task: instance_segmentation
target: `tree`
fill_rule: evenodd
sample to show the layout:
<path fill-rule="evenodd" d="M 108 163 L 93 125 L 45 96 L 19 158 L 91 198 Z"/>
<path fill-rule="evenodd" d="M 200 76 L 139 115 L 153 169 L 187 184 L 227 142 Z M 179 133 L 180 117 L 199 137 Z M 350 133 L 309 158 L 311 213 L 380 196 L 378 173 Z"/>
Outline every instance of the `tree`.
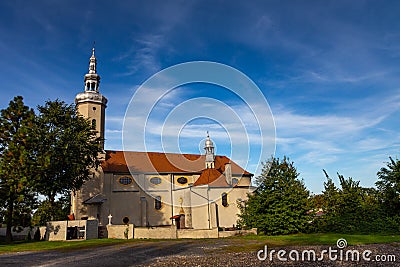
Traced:
<path fill-rule="evenodd" d="M 378 173 L 377 172 L 378 177 L 378 181 L 376 183 L 377 188 L 381 194 L 382 200 L 382 206 L 383 208 L 389 216 L 400 216 L 400 160 L 395 160 L 389 156 L 390 161 L 388 162 L 386 167 L 382 167 Z"/>
<path fill-rule="evenodd" d="M 272 234 L 270 235 L 296 233 L 304 231 L 310 218 L 307 214 L 308 208 L 309 191 L 306 188 L 302 180 L 298 180 L 298 174 L 293 162 L 290 162 L 288 158 L 284 157 L 282 161 L 276 158 L 272 157 L 263 167 L 262 173 L 257 179 L 258 188 L 253 193 L 249 195 L 243 206 L 238 206 L 241 210 L 239 224 L 248 227 L 256 227 L 265 234 Z"/>
<path fill-rule="evenodd" d="M 61 101 L 58 100 L 54 101 L 47 101 L 44 106 L 38 106 L 39 114 L 36 123 L 36 133 L 40 138 L 36 146 L 37 156 L 37 160 L 41 167 L 40 173 L 37 177 L 37 183 L 36 188 L 38 192 L 46 197 L 50 207 L 55 207 L 56 197 L 60 195 L 64 195 L 68 194 L 73 190 L 78 190 L 89 177 L 93 168 L 97 168 L 99 164 L 97 157 L 99 152 L 102 152 L 100 145 L 100 138 L 96 138 L 96 133 L 89 121 L 78 114 L 74 105 L 68 105 Z"/>
<path fill-rule="evenodd" d="M 350 177 L 346 179 L 343 175 L 338 174 L 338 178 L 340 183 L 340 188 L 337 188 L 330 177 L 324 170 L 327 180 L 324 184 L 325 188 L 322 195 L 323 199 L 323 208 L 325 214 L 321 217 L 314 220 L 314 224 L 317 231 L 324 232 L 353 233 L 363 233 L 368 234 L 381 232 L 386 233 L 396 231 L 397 226 L 396 222 L 388 220 L 381 211 L 378 200 L 378 194 L 376 190 L 372 188 L 364 188 L 359 185 L 359 181 L 355 181 Z"/>
<path fill-rule="evenodd" d="M 44 225 L 49 221 L 53 220 L 57 221 L 66 220 L 68 215 L 70 211 L 70 196 L 71 195 L 67 194 L 60 197 L 52 204 L 47 199 L 42 201 L 37 209 L 33 215 L 32 221 L 32 225 L 35 225 L 39 226 Z"/>
<path fill-rule="evenodd" d="M 34 158 L 33 148 L 35 144 L 34 136 L 32 130 L 34 125 L 35 117 L 34 110 L 24 105 L 22 96 L 17 96 L 11 101 L 6 109 L 1 110 L 0 125 L 0 202 L 4 208 L 4 215 L 7 226 L 6 231 L 6 241 L 11 243 L 12 239 L 11 227 L 16 224 L 19 218 L 26 217 L 25 215 L 30 213 L 36 198 L 36 194 L 32 190 L 32 177 L 36 171 L 36 166 Z"/>

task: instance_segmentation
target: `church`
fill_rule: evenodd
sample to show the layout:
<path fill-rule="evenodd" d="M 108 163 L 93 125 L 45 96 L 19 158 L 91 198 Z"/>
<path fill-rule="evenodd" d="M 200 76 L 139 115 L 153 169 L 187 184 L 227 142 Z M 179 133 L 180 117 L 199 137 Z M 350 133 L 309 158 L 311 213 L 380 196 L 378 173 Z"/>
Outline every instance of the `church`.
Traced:
<path fill-rule="evenodd" d="M 113 225 L 126 225 L 131 224 L 135 227 L 159 227 L 174 226 L 178 229 L 230 229 L 236 227 L 240 210 L 237 206 L 247 199 L 247 194 L 254 190 L 251 181 L 253 174 L 248 172 L 224 155 L 215 155 L 214 144 L 207 132 L 207 137 L 204 143 L 204 154 L 182 154 L 139 151 L 122 151 L 104 150 L 104 141 L 101 145 L 104 151 L 99 156 L 102 163 L 97 170 L 93 170 L 92 176 L 79 191 L 71 193 L 71 214 L 77 219 L 97 219 L 100 226 Z M 77 110 L 81 115 L 90 120 L 100 139 L 105 140 L 105 126 L 107 98 L 99 92 L 100 76 L 97 72 L 97 63 L 94 47 L 89 64 L 89 71 L 84 77 L 84 91 L 78 94 L 75 99 Z"/>

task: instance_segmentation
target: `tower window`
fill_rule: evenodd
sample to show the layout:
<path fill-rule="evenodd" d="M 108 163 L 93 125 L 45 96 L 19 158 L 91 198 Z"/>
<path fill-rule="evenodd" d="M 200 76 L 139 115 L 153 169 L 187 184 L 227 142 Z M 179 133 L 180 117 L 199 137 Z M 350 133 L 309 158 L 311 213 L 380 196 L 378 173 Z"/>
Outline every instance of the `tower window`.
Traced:
<path fill-rule="evenodd" d="M 223 206 L 226 207 L 228 206 L 227 193 L 222 193 L 221 197 L 222 203 Z"/>
<path fill-rule="evenodd" d="M 93 107 L 93 111 L 97 110 L 96 109 L 96 107 Z"/>
<path fill-rule="evenodd" d="M 92 119 L 92 128 L 95 129 L 96 127 L 96 120 L 94 119 Z"/>
<path fill-rule="evenodd" d="M 162 207 L 161 196 L 156 196 L 155 199 L 154 206 L 156 210 L 160 210 Z"/>

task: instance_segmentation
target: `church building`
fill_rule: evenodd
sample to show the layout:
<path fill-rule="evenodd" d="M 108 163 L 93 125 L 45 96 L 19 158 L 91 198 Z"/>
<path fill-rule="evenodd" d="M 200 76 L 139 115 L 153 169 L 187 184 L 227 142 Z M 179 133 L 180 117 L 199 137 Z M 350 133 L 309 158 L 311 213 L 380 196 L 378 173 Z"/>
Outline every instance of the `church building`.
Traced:
<path fill-rule="evenodd" d="M 93 175 L 79 191 L 71 193 L 71 213 L 77 219 L 98 219 L 100 225 L 111 224 L 115 225 L 132 224 L 136 227 L 150 227 L 175 225 L 179 229 L 201 229 L 232 228 L 236 226 L 240 210 L 237 206 L 247 199 L 247 194 L 253 190 L 251 183 L 252 174 L 248 172 L 224 155 L 215 155 L 214 144 L 207 132 L 207 137 L 204 143 L 204 154 L 187 154 L 165 153 L 142 151 L 120 151 L 106 150 L 100 155 L 101 165 L 97 170 L 93 170 Z M 107 98 L 99 92 L 100 77 L 97 71 L 97 63 L 94 47 L 89 64 L 89 71 L 84 77 L 84 91 L 78 94 L 75 99 L 78 112 L 90 120 L 100 138 L 104 139 Z M 104 150 L 104 141 L 101 145 Z"/>

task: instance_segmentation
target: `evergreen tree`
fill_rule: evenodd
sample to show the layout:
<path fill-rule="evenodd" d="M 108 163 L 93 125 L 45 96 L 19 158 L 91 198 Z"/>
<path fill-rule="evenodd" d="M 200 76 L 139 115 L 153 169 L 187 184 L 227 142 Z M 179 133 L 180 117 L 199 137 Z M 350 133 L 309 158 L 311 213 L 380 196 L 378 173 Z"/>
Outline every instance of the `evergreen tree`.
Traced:
<path fill-rule="evenodd" d="M 11 228 L 18 222 L 21 217 L 27 217 L 33 207 L 37 195 L 32 190 L 32 177 L 36 171 L 36 167 L 34 159 L 33 147 L 35 144 L 34 136 L 32 130 L 34 125 L 35 115 L 33 110 L 24 105 L 22 96 L 16 96 L 6 109 L 1 110 L 0 123 L 0 202 L 4 209 L 4 215 L 7 226 L 6 231 L 6 238 L 7 242 L 12 242 L 12 237 Z"/>
<path fill-rule="evenodd" d="M 291 163 L 288 158 L 284 157 L 282 161 L 273 157 L 264 166 L 261 174 L 257 179 L 258 188 L 251 194 L 249 194 L 248 199 L 243 206 L 239 206 L 241 209 L 239 224 L 248 227 L 257 227 L 259 231 L 269 235 L 297 233 L 305 230 L 310 219 L 309 215 L 307 215 L 308 207 L 309 192 L 306 188 L 302 180 L 297 179 L 299 175 L 292 161 Z"/>

